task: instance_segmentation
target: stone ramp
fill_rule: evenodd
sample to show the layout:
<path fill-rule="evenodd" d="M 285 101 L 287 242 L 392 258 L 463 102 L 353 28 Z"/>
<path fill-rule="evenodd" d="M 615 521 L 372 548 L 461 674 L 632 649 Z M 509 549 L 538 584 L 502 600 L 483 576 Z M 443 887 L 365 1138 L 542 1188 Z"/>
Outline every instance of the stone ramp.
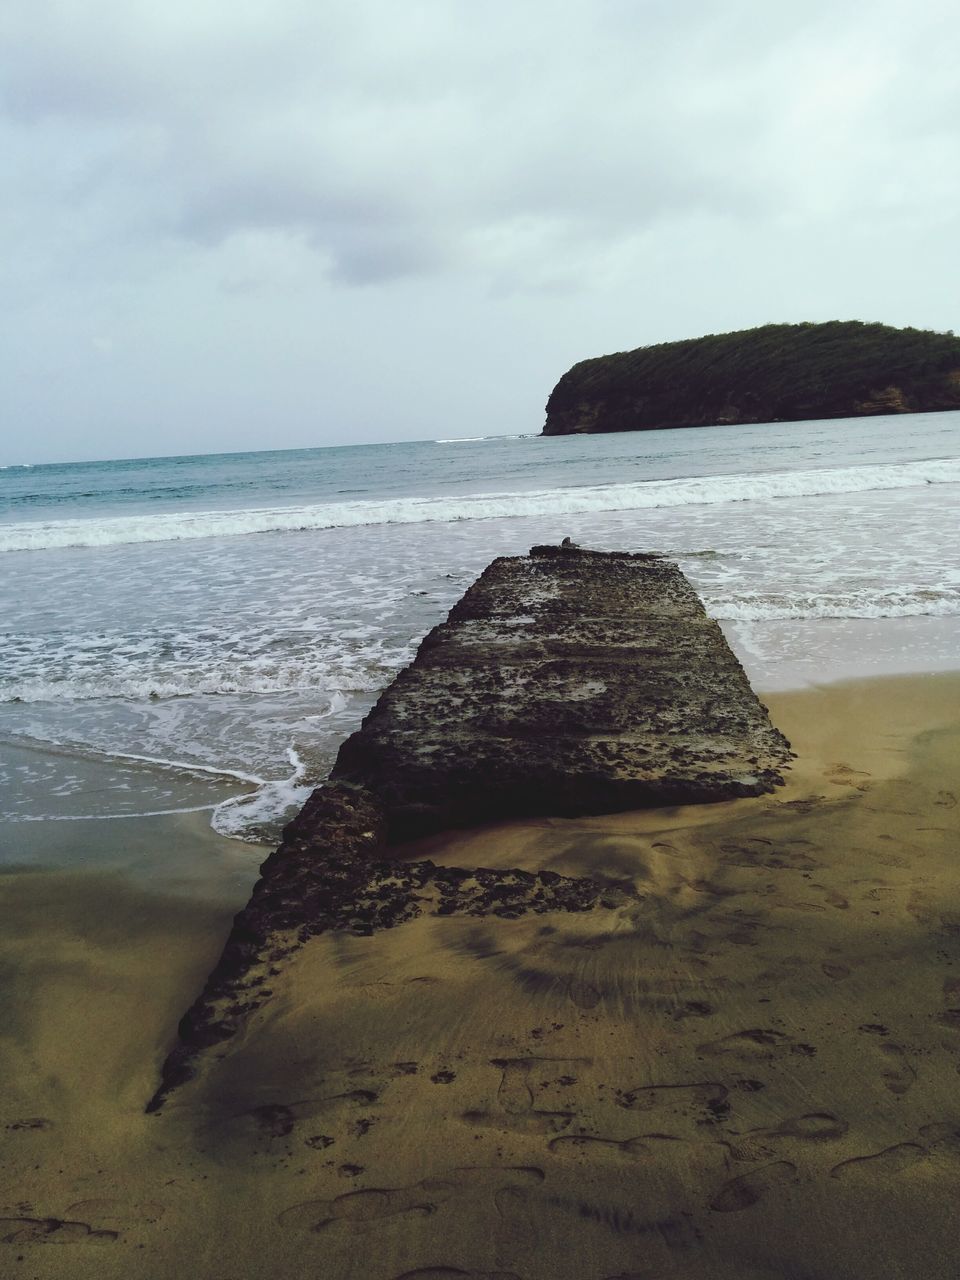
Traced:
<path fill-rule="evenodd" d="M 371 788 L 385 806 L 391 838 L 402 838 L 438 829 L 522 815 L 573 815 L 669 804 L 719 800 L 765 792 L 782 781 L 779 771 L 789 758 L 789 746 L 772 725 L 719 628 L 676 565 L 660 557 L 541 546 L 528 556 L 495 559 L 441 625 L 425 638 L 415 660 L 383 694 L 359 731 L 344 743 L 331 777 Z"/>
<path fill-rule="evenodd" d="M 614 909 L 636 893 L 619 882 L 513 869 L 437 867 L 430 861 L 391 860 L 390 842 L 445 829 L 524 815 L 563 816 L 756 795 L 777 786 L 791 752 L 752 690 L 738 662 L 677 566 L 660 557 L 545 547 L 491 564 L 381 697 L 358 731 L 344 743 L 329 782 L 315 791 L 264 865 L 248 905 L 238 914 L 223 953 L 200 996 L 181 1021 L 178 1041 L 163 1066 L 162 1081 L 147 1110 L 158 1111 L 173 1090 L 212 1069 L 235 1036 L 243 1053 L 270 1031 L 260 1012 L 286 980 L 300 948 L 327 931 L 365 936 L 426 914 L 515 917 L 526 914 Z"/>

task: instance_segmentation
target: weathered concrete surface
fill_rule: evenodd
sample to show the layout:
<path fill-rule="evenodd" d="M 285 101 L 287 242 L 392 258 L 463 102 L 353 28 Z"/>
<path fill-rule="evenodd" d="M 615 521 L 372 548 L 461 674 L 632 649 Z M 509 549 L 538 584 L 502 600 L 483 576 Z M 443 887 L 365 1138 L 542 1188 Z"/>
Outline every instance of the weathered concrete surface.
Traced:
<path fill-rule="evenodd" d="M 238 1034 L 273 994 L 272 983 L 281 973 L 285 962 L 309 940 L 333 929 L 363 937 L 401 924 L 421 914 L 514 917 L 530 912 L 585 911 L 599 905 L 618 906 L 634 894 L 622 885 L 560 875 L 554 872 L 437 866 L 429 860 L 405 862 L 391 858 L 385 847 L 385 817 L 377 798 L 364 789 L 331 782 L 313 793 L 296 819 L 285 829 L 283 843 L 263 864 L 249 904 L 239 913 L 220 959 L 201 994 L 179 1024 L 179 1040 L 163 1064 L 161 1084 L 146 1110 L 158 1111 L 174 1089 L 192 1079 L 204 1057 L 215 1058 L 218 1047 Z"/>
<path fill-rule="evenodd" d="M 675 564 L 659 557 L 535 547 L 530 556 L 495 559 L 442 624 L 426 637 L 415 660 L 384 693 L 360 729 L 342 747 L 331 777 L 368 786 L 384 803 L 391 837 L 521 815 L 569 815 L 760 794 L 782 781 L 779 771 L 789 758 L 789 745 L 773 727 L 721 632 Z"/>
<path fill-rule="evenodd" d="M 289 959 L 312 938 L 331 930 L 366 936 L 424 914 L 515 917 L 524 914 L 615 907 L 636 893 L 631 885 L 541 871 L 440 867 L 427 860 L 402 862 L 389 856 L 390 840 L 519 815 L 568 815 L 759 794 L 781 782 L 779 769 L 790 757 L 789 745 L 770 723 L 719 629 L 675 565 L 659 557 L 536 547 L 529 557 L 496 559 L 422 645 L 415 661 L 389 686 L 358 732 L 344 744 L 329 783 L 315 791 L 263 868 L 248 905 L 238 916 L 219 963 L 179 1027 L 180 1040 L 163 1066 L 162 1083 L 147 1109 L 155 1110 L 256 1017 Z"/>

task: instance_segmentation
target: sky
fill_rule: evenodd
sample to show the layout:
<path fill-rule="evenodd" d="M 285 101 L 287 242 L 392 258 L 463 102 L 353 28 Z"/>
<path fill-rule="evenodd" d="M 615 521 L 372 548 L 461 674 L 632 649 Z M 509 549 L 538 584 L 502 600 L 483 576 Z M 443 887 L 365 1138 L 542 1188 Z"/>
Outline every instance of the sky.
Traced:
<path fill-rule="evenodd" d="M 857 319 L 960 332 L 960 7 L 952 0 L 544 0 L 4 0 L 0 10 L 0 389 L 0 464 L 539 432 L 549 390 L 576 360 L 662 341 L 777 322 Z"/>

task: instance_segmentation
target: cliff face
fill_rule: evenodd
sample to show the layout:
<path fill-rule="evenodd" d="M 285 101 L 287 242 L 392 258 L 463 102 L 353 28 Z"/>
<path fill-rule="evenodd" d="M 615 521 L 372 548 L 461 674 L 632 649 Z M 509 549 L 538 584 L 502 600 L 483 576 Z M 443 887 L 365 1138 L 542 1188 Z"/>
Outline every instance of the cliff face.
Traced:
<path fill-rule="evenodd" d="M 543 436 L 776 421 L 785 421 L 960 409 L 960 339 L 953 335 L 874 324 L 835 321 L 821 324 L 778 325 L 657 345 L 582 361 L 565 373 L 549 397 Z"/>

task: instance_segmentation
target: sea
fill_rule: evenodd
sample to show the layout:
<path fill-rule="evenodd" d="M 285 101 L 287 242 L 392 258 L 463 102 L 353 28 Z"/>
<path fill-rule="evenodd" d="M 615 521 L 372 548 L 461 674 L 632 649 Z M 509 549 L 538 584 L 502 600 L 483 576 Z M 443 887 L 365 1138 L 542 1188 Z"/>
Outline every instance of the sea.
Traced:
<path fill-rule="evenodd" d="M 847 678 L 960 668 L 960 412 L 554 438 L 494 435 L 369 445 L 9 467 L 0 469 L 0 835 L 26 823 L 198 811 L 225 837 L 269 844 L 333 763 L 339 745 L 490 559 L 568 537 L 591 548 L 660 552 L 676 560 L 720 623 L 758 692 L 781 690 Z"/>

